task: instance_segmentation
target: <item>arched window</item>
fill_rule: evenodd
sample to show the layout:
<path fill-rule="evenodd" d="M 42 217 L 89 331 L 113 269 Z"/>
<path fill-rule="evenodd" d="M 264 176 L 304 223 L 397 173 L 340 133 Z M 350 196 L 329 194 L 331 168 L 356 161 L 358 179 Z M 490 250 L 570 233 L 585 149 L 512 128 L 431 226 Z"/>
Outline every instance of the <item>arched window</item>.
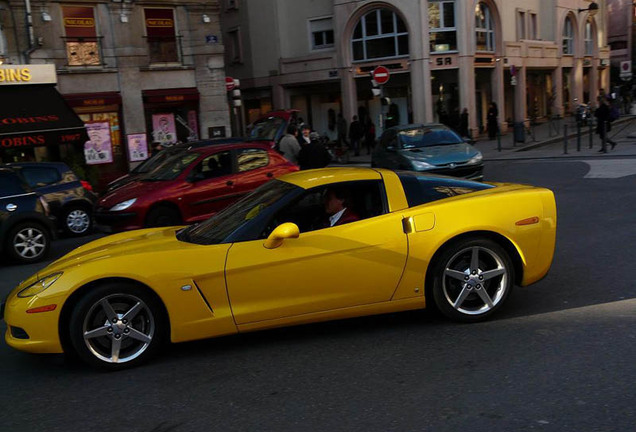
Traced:
<path fill-rule="evenodd" d="M 2 25 L 0 23 L 0 63 L 1 65 L 3 61 L 4 63 L 4 57 L 8 55 L 8 48 L 6 39 L 4 34 Z"/>
<path fill-rule="evenodd" d="M 585 49 L 585 56 L 594 56 L 594 37 L 593 24 L 591 20 L 588 20 L 585 25 L 585 35 L 584 39 Z"/>
<path fill-rule="evenodd" d="M 357 24 L 353 33 L 352 44 L 353 61 L 362 61 L 385 58 L 402 57 L 409 55 L 408 34 L 405 24 L 393 11 L 386 9 L 376 9 L 364 15 Z"/>
<path fill-rule="evenodd" d="M 574 54 L 574 28 L 571 17 L 567 17 L 564 24 L 562 44 L 563 54 L 566 55 L 570 55 Z"/>
<path fill-rule="evenodd" d="M 484 2 L 479 2 L 476 7 L 475 12 L 476 49 L 476 51 L 487 52 L 495 52 L 495 38 L 494 25 L 489 7 Z"/>

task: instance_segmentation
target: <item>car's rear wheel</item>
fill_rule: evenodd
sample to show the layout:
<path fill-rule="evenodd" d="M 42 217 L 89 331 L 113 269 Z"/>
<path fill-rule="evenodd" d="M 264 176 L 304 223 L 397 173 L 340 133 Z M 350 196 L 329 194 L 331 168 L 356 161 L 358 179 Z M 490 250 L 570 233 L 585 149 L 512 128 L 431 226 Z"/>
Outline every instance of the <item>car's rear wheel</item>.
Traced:
<path fill-rule="evenodd" d="M 22 222 L 11 229 L 7 238 L 6 250 L 10 258 L 16 261 L 23 263 L 37 262 L 46 256 L 50 247 L 50 232 L 38 222 Z"/>
<path fill-rule="evenodd" d="M 180 224 L 181 222 L 179 211 L 171 207 L 161 206 L 162 207 L 157 207 L 151 210 L 148 215 L 146 221 L 146 227 L 157 227 L 172 226 Z"/>
<path fill-rule="evenodd" d="M 514 269 L 512 261 L 506 251 L 498 244 L 491 240 L 483 238 L 473 238 L 456 242 L 444 249 L 433 264 L 433 280 L 432 293 L 435 304 L 441 313 L 454 320 L 464 322 L 474 322 L 484 320 L 498 310 L 504 303 L 511 291 L 514 284 Z"/>
<path fill-rule="evenodd" d="M 158 300 L 146 291 L 132 284 L 124 283 L 110 283 L 98 287 L 88 292 L 73 309 L 69 326 L 69 334 L 72 345 L 80 358 L 91 365 L 108 370 L 116 370 L 135 366 L 146 361 L 155 354 L 166 338 L 167 319 Z"/>
<path fill-rule="evenodd" d="M 73 206 L 67 210 L 64 215 L 64 228 L 66 233 L 73 236 L 80 236 L 86 234 L 90 231 L 92 224 L 92 217 L 91 212 L 82 207 Z"/>

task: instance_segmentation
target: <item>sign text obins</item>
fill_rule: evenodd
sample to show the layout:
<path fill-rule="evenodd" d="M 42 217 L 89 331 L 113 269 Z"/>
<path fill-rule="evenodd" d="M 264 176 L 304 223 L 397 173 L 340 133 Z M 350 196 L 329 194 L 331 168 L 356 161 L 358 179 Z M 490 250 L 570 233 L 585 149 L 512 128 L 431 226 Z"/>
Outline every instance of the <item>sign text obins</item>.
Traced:
<path fill-rule="evenodd" d="M 12 68 L 8 69 L 0 69 L 0 83 L 7 82 L 30 82 L 32 78 L 30 69 L 26 68 Z"/>

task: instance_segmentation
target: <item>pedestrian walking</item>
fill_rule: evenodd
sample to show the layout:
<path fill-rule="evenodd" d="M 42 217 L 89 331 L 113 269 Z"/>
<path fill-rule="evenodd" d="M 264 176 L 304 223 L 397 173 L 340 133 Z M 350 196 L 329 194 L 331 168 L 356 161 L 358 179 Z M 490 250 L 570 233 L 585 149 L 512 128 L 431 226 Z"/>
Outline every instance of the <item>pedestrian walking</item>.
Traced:
<path fill-rule="evenodd" d="M 469 118 L 468 109 L 464 108 L 460 116 L 459 125 L 459 131 L 461 136 L 470 138 L 469 125 Z"/>
<path fill-rule="evenodd" d="M 341 112 L 339 112 L 336 124 L 337 132 L 337 142 L 340 147 L 345 147 L 347 144 L 347 124 Z"/>
<path fill-rule="evenodd" d="M 495 102 L 491 102 L 488 110 L 487 117 L 487 127 L 489 139 L 491 140 L 495 139 L 499 130 L 498 121 L 498 110 L 497 106 Z"/>
<path fill-rule="evenodd" d="M 608 97 L 604 96 L 599 98 L 600 105 L 595 112 L 595 117 L 598 118 L 596 132 L 599 136 L 602 144 L 604 140 L 605 142 L 610 144 L 613 151 L 617 143 L 609 138 L 608 133 L 611 129 L 611 122 L 610 116 L 611 112 L 610 101 Z M 607 153 L 607 148 L 603 144 L 599 152 Z"/>
<path fill-rule="evenodd" d="M 293 163 L 297 165 L 298 163 L 298 155 L 301 149 L 300 145 L 297 138 L 298 132 L 297 128 L 294 124 L 290 124 L 287 129 L 287 132 L 280 141 L 278 147 L 278 151 L 287 159 Z"/>
<path fill-rule="evenodd" d="M 318 168 L 322 168 L 328 165 L 331 161 L 331 157 L 328 151 L 320 141 L 320 136 L 315 132 L 311 132 L 311 139 L 310 143 L 303 146 L 302 147 L 299 153 L 298 158 L 300 169 L 303 170 Z"/>
<path fill-rule="evenodd" d="M 361 141 L 364 135 L 364 131 L 363 127 L 361 123 L 358 119 L 358 115 L 354 115 L 351 123 L 349 129 L 349 140 L 355 152 L 355 156 L 359 156 L 360 152 Z"/>
<path fill-rule="evenodd" d="M 310 138 L 311 128 L 308 124 L 304 124 L 301 129 L 301 133 L 297 134 L 297 138 L 298 142 L 301 147 L 305 145 L 310 143 L 311 139 Z"/>
<path fill-rule="evenodd" d="M 375 126 L 370 116 L 367 114 L 364 127 L 365 131 L 364 143 L 367 150 L 367 155 L 369 155 L 374 148 L 375 144 L 375 137 L 376 133 Z"/>

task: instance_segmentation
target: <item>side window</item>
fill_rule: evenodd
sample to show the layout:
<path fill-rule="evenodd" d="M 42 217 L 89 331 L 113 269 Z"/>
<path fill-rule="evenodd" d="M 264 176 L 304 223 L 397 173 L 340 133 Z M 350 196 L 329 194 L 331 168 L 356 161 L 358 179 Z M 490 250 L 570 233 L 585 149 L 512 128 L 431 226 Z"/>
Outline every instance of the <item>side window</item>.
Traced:
<path fill-rule="evenodd" d="M 475 192 L 480 190 L 492 188 L 494 186 L 482 183 L 466 180 L 459 179 L 431 177 L 415 175 L 408 173 L 401 173 L 399 177 L 403 187 L 410 207 L 412 207 L 459 195 Z"/>
<path fill-rule="evenodd" d="M 238 172 L 243 172 L 263 167 L 269 165 L 269 156 L 266 150 L 253 148 L 255 149 L 240 149 L 238 152 Z"/>
<path fill-rule="evenodd" d="M 10 172 L 4 172 L 0 171 L 0 197 L 3 197 L 15 195 L 19 195 L 28 192 L 23 189 L 22 184 L 17 176 Z"/>
<path fill-rule="evenodd" d="M 286 222 L 291 222 L 297 225 L 301 233 L 331 227 L 330 217 L 343 210 L 335 224 L 340 225 L 366 219 L 387 213 L 387 206 L 382 181 L 371 180 L 340 183 L 313 188 L 308 190 L 297 199 L 278 212 L 270 222 L 262 234 L 263 238 L 267 237 L 276 226 Z"/>
<path fill-rule="evenodd" d="M 390 131 L 381 136 L 381 145 L 385 148 L 390 146 L 395 147 L 397 147 L 397 136 L 395 132 L 394 131 Z"/>
<path fill-rule="evenodd" d="M 199 165 L 194 170 L 194 176 L 195 180 L 200 180 L 218 177 L 228 175 L 232 173 L 232 161 L 230 151 L 222 152 L 211 155 L 203 159 Z"/>
<path fill-rule="evenodd" d="M 55 168 L 41 167 L 30 167 L 28 168 L 23 168 L 21 172 L 28 184 L 32 187 L 41 187 L 57 183 L 61 180 L 60 174 Z"/>

